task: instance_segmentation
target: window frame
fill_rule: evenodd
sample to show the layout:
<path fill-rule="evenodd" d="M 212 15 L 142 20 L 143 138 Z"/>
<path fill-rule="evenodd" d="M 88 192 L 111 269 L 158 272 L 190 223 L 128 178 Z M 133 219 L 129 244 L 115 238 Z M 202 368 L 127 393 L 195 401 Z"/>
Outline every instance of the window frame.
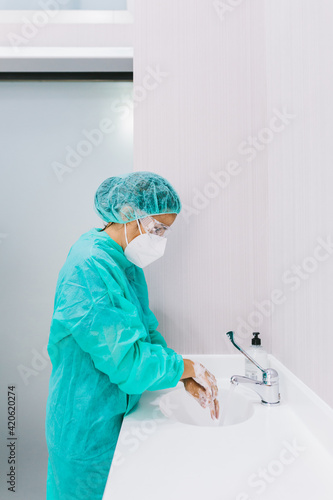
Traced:
<path fill-rule="evenodd" d="M 61 81 L 65 82 L 70 81 L 102 81 L 108 82 L 112 81 L 129 82 L 133 82 L 133 72 L 4 72 L 0 73 L 0 82 L 9 81 Z"/>

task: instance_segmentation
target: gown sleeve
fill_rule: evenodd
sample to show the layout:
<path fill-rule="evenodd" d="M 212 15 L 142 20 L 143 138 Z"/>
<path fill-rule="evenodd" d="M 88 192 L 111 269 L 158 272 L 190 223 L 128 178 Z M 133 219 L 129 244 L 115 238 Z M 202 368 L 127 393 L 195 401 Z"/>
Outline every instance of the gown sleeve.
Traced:
<path fill-rule="evenodd" d="M 149 331 L 150 337 L 152 344 L 157 344 L 161 345 L 166 348 L 168 348 L 167 343 L 162 335 L 156 329 L 158 325 L 158 321 L 156 317 L 153 312 L 149 309 Z"/>
<path fill-rule="evenodd" d="M 147 390 L 157 390 L 175 387 L 180 380 L 184 369 L 184 363 L 181 355 L 159 343 L 152 343 L 145 341 L 148 333 L 138 314 L 136 306 L 130 301 L 125 298 L 124 291 L 117 277 L 117 266 L 114 266 L 114 278 L 110 269 L 106 270 L 102 263 L 92 257 L 71 272 L 59 285 L 51 327 L 56 330 L 63 329 L 70 333 L 84 352 L 89 353 L 96 368 L 108 375 L 111 382 L 117 384 L 121 390 L 128 394 L 140 394 Z M 153 334 L 155 340 L 159 337 Z"/>

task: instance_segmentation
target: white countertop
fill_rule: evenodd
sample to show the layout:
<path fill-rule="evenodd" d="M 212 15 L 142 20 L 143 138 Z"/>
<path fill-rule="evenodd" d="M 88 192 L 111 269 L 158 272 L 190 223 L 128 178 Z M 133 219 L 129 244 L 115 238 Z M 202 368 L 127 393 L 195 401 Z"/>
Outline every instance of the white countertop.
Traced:
<path fill-rule="evenodd" d="M 158 405 L 159 398 L 172 390 L 185 390 L 181 382 L 174 388 L 161 391 L 145 391 L 133 412 L 125 417 L 104 494 L 103 500 L 120 500 L 139 499 L 152 500 L 189 499 L 193 500 L 205 498 L 212 500 L 282 500 L 308 499 L 333 500 L 333 410 L 270 354 L 270 366 L 279 371 L 281 403 L 275 407 L 268 407 L 261 404 L 260 397 L 244 386 L 238 385 L 234 390 L 250 400 L 255 410 L 249 419 L 238 424 L 215 427 L 201 427 L 182 423 L 164 416 Z M 229 388 L 231 375 L 244 375 L 244 356 L 238 355 L 184 355 L 184 357 L 200 361 L 217 377 L 219 389 Z M 224 401 L 220 399 L 221 408 Z"/>

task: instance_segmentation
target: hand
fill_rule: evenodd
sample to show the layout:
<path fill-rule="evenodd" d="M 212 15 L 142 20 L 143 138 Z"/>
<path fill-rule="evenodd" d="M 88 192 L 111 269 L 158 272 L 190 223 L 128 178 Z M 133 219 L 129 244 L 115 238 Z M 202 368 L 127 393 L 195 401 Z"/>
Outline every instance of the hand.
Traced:
<path fill-rule="evenodd" d="M 216 397 L 214 399 L 211 391 L 206 389 L 198 383 L 192 378 L 188 378 L 183 380 L 184 385 L 185 389 L 191 396 L 195 398 L 198 403 L 204 408 L 209 407 L 210 409 L 210 415 L 213 420 L 219 418 L 219 403 Z"/>
<path fill-rule="evenodd" d="M 193 379 L 199 384 L 205 388 L 206 390 L 211 391 L 213 400 L 217 398 L 218 392 L 217 382 L 215 376 L 210 372 L 200 363 L 194 361 L 193 366 L 194 374 Z"/>

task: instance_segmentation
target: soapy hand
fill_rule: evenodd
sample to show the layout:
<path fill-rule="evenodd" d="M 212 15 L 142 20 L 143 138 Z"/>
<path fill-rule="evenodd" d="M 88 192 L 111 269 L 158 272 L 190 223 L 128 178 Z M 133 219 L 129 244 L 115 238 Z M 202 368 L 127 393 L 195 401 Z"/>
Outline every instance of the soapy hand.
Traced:
<path fill-rule="evenodd" d="M 210 411 L 211 418 L 214 420 L 219 418 L 219 403 L 216 397 L 214 400 L 211 392 L 205 389 L 192 378 L 189 378 L 182 380 L 184 384 L 185 390 L 204 408 L 209 407 Z"/>
<path fill-rule="evenodd" d="M 205 368 L 205 366 L 198 362 L 194 362 L 193 364 L 194 374 L 193 379 L 199 384 L 204 387 L 207 391 L 211 391 L 213 401 L 217 397 L 218 393 L 217 381 L 214 375 Z"/>
<path fill-rule="evenodd" d="M 219 418 L 219 403 L 217 398 L 218 392 L 217 382 L 214 376 L 200 363 L 195 362 L 193 365 L 195 377 L 191 378 L 183 379 L 185 390 L 204 408 L 209 407 L 212 420 Z"/>

